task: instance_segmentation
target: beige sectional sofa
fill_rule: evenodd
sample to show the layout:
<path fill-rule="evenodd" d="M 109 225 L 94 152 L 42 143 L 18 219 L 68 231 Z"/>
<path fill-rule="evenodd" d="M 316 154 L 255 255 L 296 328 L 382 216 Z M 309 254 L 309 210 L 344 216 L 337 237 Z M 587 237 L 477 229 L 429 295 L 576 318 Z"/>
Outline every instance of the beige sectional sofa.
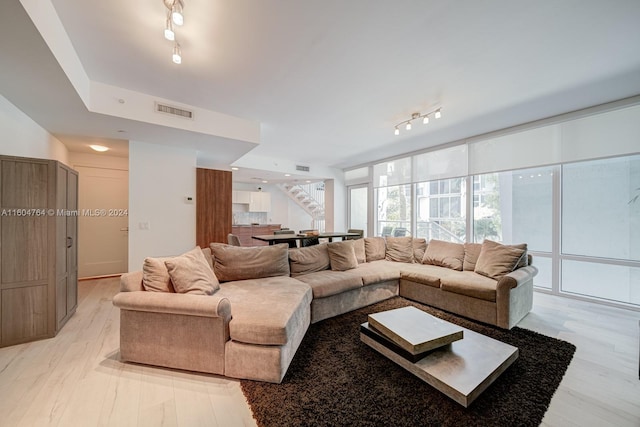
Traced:
<path fill-rule="evenodd" d="M 121 309 L 120 358 L 127 361 L 271 382 L 281 382 L 310 324 L 398 295 L 503 328 L 511 328 L 532 309 L 533 277 L 538 273 L 524 247 L 506 246 L 490 242 L 460 245 L 452 243 L 405 238 L 370 238 L 290 249 L 285 245 L 249 248 L 215 244 L 203 250 L 197 248 L 175 259 L 146 259 L 143 271 L 122 275 L 121 292 L 114 297 L 114 304 Z M 184 256 L 191 257 L 182 272 L 194 271 L 192 280 L 176 268 L 163 270 L 162 264 L 179 267 Z"/>

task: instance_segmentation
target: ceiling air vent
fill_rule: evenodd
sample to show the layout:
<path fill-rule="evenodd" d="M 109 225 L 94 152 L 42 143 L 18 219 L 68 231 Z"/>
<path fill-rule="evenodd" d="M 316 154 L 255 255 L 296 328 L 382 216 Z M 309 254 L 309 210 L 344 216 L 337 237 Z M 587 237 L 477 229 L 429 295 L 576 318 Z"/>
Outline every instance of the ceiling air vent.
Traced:
<path fill-rule="evenodd" d="M 296 170 L 298 171 L 309 172 L 310 170 L 309 166 L 296 165 Z"/>
<path fill-rule="evenodd" d="M 155 111 L 161 113 L 167 114 L 180 117 L 189 119 L 193 119 L 193 112 L 191 111 L 172 106 L 155 102 Z"/>

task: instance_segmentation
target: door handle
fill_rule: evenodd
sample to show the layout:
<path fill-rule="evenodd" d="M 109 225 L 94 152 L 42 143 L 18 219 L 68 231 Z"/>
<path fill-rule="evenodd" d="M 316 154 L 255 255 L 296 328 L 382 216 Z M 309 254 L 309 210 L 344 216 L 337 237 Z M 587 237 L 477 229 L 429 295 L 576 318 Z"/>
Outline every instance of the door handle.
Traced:
<path fill-rule="evenodd" d="M 123 228 L 121 228 L 120 231 L 124 231 L 127 232 L 129 231 L 129 228 L 127 227 Z"/>
<path fill-rule="evenodd" d="M 67 238 L 67 243 L 66 247 L 69 248 L 71 248 L 73 245 L 73 238 L 69 236 Z"/>

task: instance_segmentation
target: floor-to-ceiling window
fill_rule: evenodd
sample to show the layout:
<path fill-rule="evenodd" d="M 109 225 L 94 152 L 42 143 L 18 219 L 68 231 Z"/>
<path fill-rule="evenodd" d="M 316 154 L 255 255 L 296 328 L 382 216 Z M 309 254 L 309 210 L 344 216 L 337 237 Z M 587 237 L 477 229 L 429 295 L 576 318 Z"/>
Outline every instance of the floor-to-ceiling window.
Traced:
<path fill-rule="evenodd" d="M 412 209 L 413 203 L 412 188 L 411 156 L 374 165 L 373 172 L 374 177 L 376 216 L 376 227 L 375 234 L 379 236 L 405 236 L 411 234 L 412 224 Z"/>
<path fill-rule="evenodd" d="M 562 166 L 562 216 L 561 291 L 635 304 L 640 304 L 640 155 L 567 164 Z"/>
<path fill-rule="evenodd" d="M 348 202 L 349 220 L 348 224 L 350 229 L 359 229 L 364 231 L 365 236 L 367 235 L 368 225 L 368 200 L 369 186 L 365 184 L 366 185 L 353 186 L 348 188 Z"/>
<path fill-rule="evenodd" d="M 453 178 L 426 182 L 416 183 L 416 236 L 426 238 L 427 240 L 436 239 L 461 243 L 466 240 L 466 182 L 464 178 Z"/>
<path fill-rule="evenodd" d="M 557 167 L 552 167 L 534 168 L 473 176 L 473 229 L 474 241 L 480 243 L 486 239 L 512 244 L 527 243 L 528 249 L 534 256 L 534 263 L 539 270 L 535 286 L 552 289 L 553 204 L 553 182 Z"/>

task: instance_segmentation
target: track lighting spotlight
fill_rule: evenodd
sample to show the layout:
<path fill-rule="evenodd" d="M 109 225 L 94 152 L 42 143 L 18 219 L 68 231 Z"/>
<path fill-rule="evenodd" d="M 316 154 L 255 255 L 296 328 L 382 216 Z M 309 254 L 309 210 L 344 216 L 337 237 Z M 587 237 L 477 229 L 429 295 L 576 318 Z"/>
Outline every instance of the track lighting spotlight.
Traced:
<path fill-rule="evenodd" d="M 422 124 L 429 124 L 430 120 L 430 115 L 432 115 L 437 119 L 441 118 L 442 114 L 441 113 L 441 108 L 430 111 L 424 114 L 417 112 L 412 113 L 411 118 L 403 121 L 394 126 L 394 132 L 395 136 L 400 134 L 399 127 L 404 124 L 406 130 L 411 130 L 413 121 L 422 118 Z"/>

